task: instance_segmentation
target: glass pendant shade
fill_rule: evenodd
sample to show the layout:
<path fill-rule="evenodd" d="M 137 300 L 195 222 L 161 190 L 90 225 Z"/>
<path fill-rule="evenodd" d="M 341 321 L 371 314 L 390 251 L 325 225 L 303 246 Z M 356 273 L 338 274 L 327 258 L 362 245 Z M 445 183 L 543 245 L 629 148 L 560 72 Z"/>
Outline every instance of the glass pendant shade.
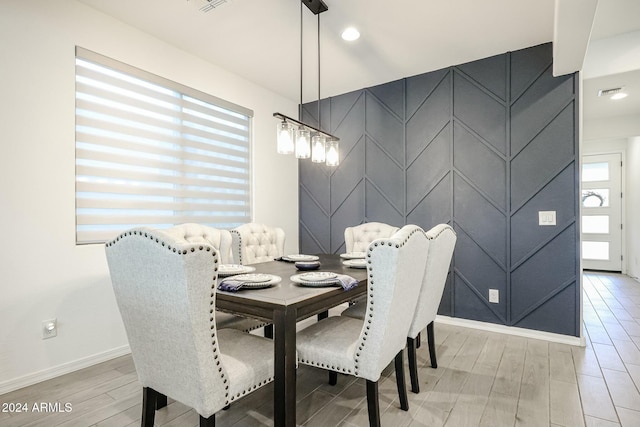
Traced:
<path fill-rule="evenodd" d="M 330 140 L 327 145 L 326 156 L 326 166 L 339 166 L 339 142 L 335 140 Z"/>
<path fill-rule="evenodd" d="M 310 141 L 311 137 L 310 135 L 310 131 L 305 129 L 299 129 L 296 133 L 295 150 L 295 154 L 298 159 L 305 159 L 310 157 L 311 153 Z"/>
<path fill-rule="evenodd" d="M 278 123 L 277 130 L 277 152 L 281 154 L 290 154 L 294 152 L 293 128 L 287 121 L 283 121 Z"/>
<path fill-rule="evenodd" d="M 312 137 L 312 162 L 319 163 L 325 163 L 326 138 L 321 135 L 316 135 Z"/>

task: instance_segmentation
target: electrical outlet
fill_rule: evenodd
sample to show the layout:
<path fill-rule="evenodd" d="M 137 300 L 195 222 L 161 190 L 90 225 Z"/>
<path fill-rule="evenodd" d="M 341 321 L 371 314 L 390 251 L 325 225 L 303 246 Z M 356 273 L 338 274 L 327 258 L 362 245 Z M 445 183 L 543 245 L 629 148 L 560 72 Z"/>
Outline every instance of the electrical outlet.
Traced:
<path fill-rule="evenodd" d="M 489 289 L 489 302 L 492 303 L 499 303 L 499 290 L 495 289 Z"/>
<path fill-rule="evenodd" d="M 42 339 L 46 339 L 56 337 L 57 335 L 57 319 L 53 318 L 55 319 L 52 319 L 46 320 L 42 322 Z"/>

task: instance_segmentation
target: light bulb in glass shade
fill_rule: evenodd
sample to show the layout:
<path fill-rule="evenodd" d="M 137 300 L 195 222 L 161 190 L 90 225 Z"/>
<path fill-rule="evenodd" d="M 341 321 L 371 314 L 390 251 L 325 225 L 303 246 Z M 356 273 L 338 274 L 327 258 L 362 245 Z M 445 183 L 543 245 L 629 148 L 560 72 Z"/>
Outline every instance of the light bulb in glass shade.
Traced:
<path fill-rule="evenodd" d="M 277 132 L 277 152 L 281 154 L 289 154 L 293 153 L 294 149 L 293 132 L 293 128 L 287 121 L 283 121 L 278 123 Z"/>
<path fill-rule="evenodd" d="M 325 163 L 325 153 L 326 137 L 318 134 L 312 137 L 312 161 L 316 163 Z"/>
<path fill-rule="evenodd" d="M 305 129 L 300 129 L 296 132 L 295 153 L 296 157 L 300 159 L 304 159 L 309 158 L 311 153 L 310 144 L 310 131 Z"/>
<path fill-rule="evenodd" d="M 326 166 L 337 166 L 339 163 L 339 145 L 338 141 L 333 140 L 328 142 L 327 146 L 326 155 Z"/>

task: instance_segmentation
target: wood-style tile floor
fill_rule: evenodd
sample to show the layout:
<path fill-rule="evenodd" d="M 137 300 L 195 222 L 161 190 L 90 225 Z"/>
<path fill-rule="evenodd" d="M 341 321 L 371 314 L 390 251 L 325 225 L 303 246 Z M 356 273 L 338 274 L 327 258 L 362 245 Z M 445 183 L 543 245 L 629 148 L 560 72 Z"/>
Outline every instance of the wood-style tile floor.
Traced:
<path fill-rule="evenodd" d="M 407 413 L 399 409 L 393 371 L 389 366 L 380 382 L 380 401 L 383 426 L 414 426 L 447 427 L 476 426 L 497 427 L 506 426 L 625 427 L 640 426 L 640 283 L 622 275 L 586 272 L 584 276 L 584 321 L 587 346 L 583 348 L 440 324 L 436 324 L 438 369 L 430 369 L 427 345 L 419 349 L 421 393 L 409 393 L 410 409 Z M 124 356 L 98 365 L 0 396 L 0 403 L 28 403 L 29 413 L 20 414 L 0 412 L 0 426 L 140 426 L 141 392 L 130 356 Z M 364 381 L 341 375 L 337 386 L 328 386 L 326 372 L 305 366 L 299 366 L 297 421 L 306 427 L 351 426 L 368 426 Z M 243 399 L 216 416 L 217 425 L 243 427 L 273 425 L 272 384 Z M 169 405 L 156 413 L 156 426 L 198 426 L 198 416 L 193 410 L 169 399 Z M 70 403 L 71 412 L 41 413 L 31 412 L 31 405 L 43 402 Z"/>

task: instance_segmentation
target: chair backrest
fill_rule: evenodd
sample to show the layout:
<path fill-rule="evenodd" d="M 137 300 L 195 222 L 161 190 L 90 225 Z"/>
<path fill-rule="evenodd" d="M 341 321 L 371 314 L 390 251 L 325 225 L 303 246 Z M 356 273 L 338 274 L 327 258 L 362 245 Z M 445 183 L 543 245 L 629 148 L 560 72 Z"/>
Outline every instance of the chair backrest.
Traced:
<path fill-rule="evenodd" d="M 425 264 L 424 260 L 429 249 L 429 242 L 421 228 L 415 225 L 406 225 L 390 238 L 374 240 L 370 245 L 366 255 L 368 280 L 367 305 L 363 327 L 358 340 L 355 353 L 357 376 L 373 381 L 377 381 L 382 371 L 406 344 L 407 333 L 412 320 L 424 273 Z"/>
<path fill-rule="evenodd" d="M 215 319 L 215 305 L 218 257 L 217 251 L 208 244 L 200 243 L 183 243 L 166 235 L 147 228 L 139 228 L 125 232 L 115 239 L 107 243 L 105 249 L 115 296 L 125 327 L 139 381 L 143 387 L 149 387 L 195 409 L 200 414 L 213 414 L 225 406 L 225 387 L 228 377 L 218 346 Z"/>
<path fill-rule="evenodd" d="M 452 227 L 446 224 L 439 224 L 428 231 L 426 235 L 430 242 L 430 247 L 427 258 L 426 265 L 426 269 L 414 318 L 409 331 L 408 337 L 414 338 L 431 322 L 435 320 L 442 296 L 450 266 L 451 261 L 457 237 L 455 232 Z"/>
<path fill-rule="evenodd" d="M 398 231 L 400 231 L 398 227 L 392 226 L 384 223 L 376 222 L 370 222 L 355 226 L 345 228 L 344 236 L 345 240 L 345 249 L 347 253 L 354 252 L 366 252 L 371 242 L 379 238 L 388 238 Z"/>
<path fill-rule="evenodd" d="M 232 249 L 234 262 L 245 265 L 250 264 L 271 261 L 284 255 L 285 235 L 284 231 L 280 228 L 268 226 L 263 224 L 253 223 L 248 223 L 231 230 L 232 240 Z"/>
<path fill-rule="evenodd" d="M 200 224 L 192 223 L 184 223 L 170 228 L 157 230 L 169 235 L 176 239 L 176 241 L 182 244 L 189 243 L 207 243 L 218 251 L 221 264 L 230 264 L 232 259 L 231 250 L 232 239 L 231 234 L 228 230 L 219 229 Z"/>

